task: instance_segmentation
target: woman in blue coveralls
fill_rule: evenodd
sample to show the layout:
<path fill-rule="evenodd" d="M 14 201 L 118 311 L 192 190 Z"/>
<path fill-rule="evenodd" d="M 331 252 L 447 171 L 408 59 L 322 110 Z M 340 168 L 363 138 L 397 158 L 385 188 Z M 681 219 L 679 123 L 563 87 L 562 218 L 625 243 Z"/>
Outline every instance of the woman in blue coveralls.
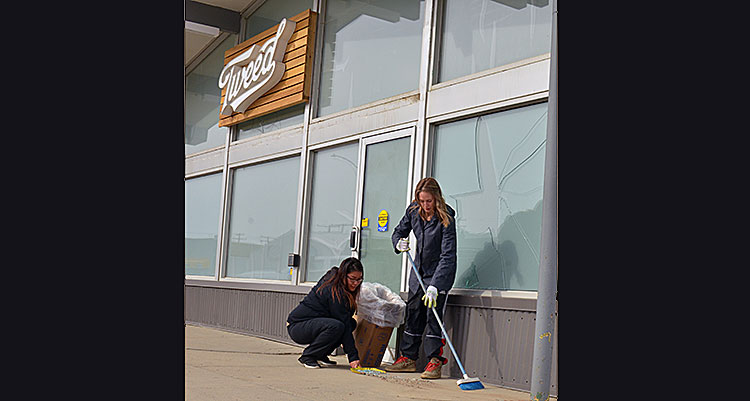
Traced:
<path fill-rule="evenodd" d="M 448 291 L 452 288 L 456 273 L 456 240 L 455 211 L 445 201 L 438 183 L 433 177 L 426 177 L 417 184 L 413 201 L 407 208 L 403 217 L 393 231 L 392 240 L 396 254 L 410 250 L 408 236 L 412 231 L 416 238 L 416 252 L 415 263 L 426 287 L 426 294 L 420 286 L 415 274 L 410 274 L 405 327 L 400 347 L 401 355 L 392 365 L 385 367 L 386 372 L 416 372 L 416 367 L 422 335 L 426 327 L 424 352 L 430 360 L 421 376 L 426 379 L 439 379 L 441 375 L 441 366 L 448 361 L 441 355 L 445 343 L 439 324 L 428 308 L 435 307 L 442 321 Z"/>

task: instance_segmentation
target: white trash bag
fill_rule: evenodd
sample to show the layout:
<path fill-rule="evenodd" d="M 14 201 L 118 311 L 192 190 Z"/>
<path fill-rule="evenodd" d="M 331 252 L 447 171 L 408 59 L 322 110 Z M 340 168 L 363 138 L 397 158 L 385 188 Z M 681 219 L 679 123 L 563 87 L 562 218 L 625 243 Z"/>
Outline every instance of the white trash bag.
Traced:
<path fill-rule="evenodd" d="M 400 325 L 403 321 L 405 316 L 406 304 L 401 297 L 382 284 L 374 282 L 362 282 L 357 302 L 358 307 L 357 312 L 358 316 L 365 319 L 374 324 L 383 327 L 395 327 Z"/>

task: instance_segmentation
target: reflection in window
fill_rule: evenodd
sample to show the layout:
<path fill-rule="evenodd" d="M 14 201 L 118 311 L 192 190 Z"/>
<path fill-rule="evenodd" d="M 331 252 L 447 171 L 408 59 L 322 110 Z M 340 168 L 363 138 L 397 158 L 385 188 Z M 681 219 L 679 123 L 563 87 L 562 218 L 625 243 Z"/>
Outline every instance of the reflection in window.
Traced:
<path fill-rule="evenodd" d="M 458 288 L 537 290 L 541 232 L 543 184 L 546 135 L 547 103 L 534 105 L 441 125 L 436 128 L 435 139 L 433 176 L 440 182 L 446 201 L 457 211 L 457 274 L 454 286 Z"/>
<path fill-rule="evenodd" d="M 326 115 L 417 89 L 420 65 L 421 36 L 424 18 L 424 0 L 405 0 L 384 2 L 331 0 L 327 2 L 319 100 L 319 115 Z"/>
<path fill-rule="evenodd" d="M 281 280 L 291 280 L 287 263 L 288 254 L 294 251 L 295 224 L 300 156 L 239 168 L 233 172 L 230 219 L 227 242 L 228 246 L 226 276 L 237 278 L 251 278 Z"/>
<path fill-rule="evenodd" d="M 222 174 L 218 173 L 185 180 L 185 275 L 214 276 L 220 211 Z"/>
<path fill-rule="evenodd" d="M 245 32 L 242 41 L 246 40 L 278 24 L 284 18 L 290 18 L 312 7 L 314 0 L 286 0 L 282 1 L 267 1 L 255 11 L 246 20 Z"/>
<path fill-rule="evenodd" d="M 274 1 L 267 1 L 247 18 L 243 37 L 244 41 L 279 24 L 282 19 L 292 17 L 312 7 L 313 0 L 286 0 L 282 2 Z M 302 124 L 304 115 L 304 104 L 302 104 L 258 117 L 239 125 L 239 130 L 235 140 L 241 140 L 269 132 L 293 126 Z"/>
<path fill-rule="evenodd" d="M 224 52 L 235 45 L 237 35 L 230 35 L 215 49 L 192 71 L 186 76 L 185 85 L 185 154 L 187 155 L 224 145 L 227 135 L 229 131 L 227 127 L 218 127 L 221 90 L 218 85 L 218 78 L 223 66 Z"/>
<path fill-rule="evenodd" d="M 298 125 L 302 125 L 304 120 L 304 110 L 305 104 L 298 105 L 262 116 L 253 119 L 238 125 L 239 129 L 236 140 L 240 140 L 286 128 Z"/>
<path fill-rule="evenodd" d="M 550 52 L 551 36 L 552 6 L 548 0 L 447 0 L 445 6 L 439 72 L 439 81 L 443 82 L 456 78 Z"/>
<path fill-rule="evenodd" d="M 307 274 L 305 281 L 317 281 L 329 269 L 351 255 L 349 244 L 349 235 L 354 217 L 359 147 L 356 143 L 320 150 L 313 153 L 313 168 L 309 223 L 308 224 L 308 238 L 306 266 Z"/>

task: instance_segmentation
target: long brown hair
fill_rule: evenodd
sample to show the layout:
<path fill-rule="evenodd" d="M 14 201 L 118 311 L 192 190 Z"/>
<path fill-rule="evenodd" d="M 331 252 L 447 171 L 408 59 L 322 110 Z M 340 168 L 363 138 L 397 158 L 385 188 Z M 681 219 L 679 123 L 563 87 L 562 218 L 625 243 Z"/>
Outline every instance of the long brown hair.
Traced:
<path fill-rule="evenodd" d="M 348 304 L 352 309 L 357 310 L 356 300 L 361 287 L 361 282 L 356 288 L 354 292 L 350 292 L 347 287 L 347 275 L 352 272 L 363 272 L 363 266 L 357 258 L 353 257 L 350 257 L 343 260 L 334 275 L 320 286 L 317 290 L 318 294 L 325 287 L 330 285 L 333 299 L 339 302 L 341 298 L 345 297 Z"/>
<path fill-rule="evenodd" d="M 442 194 L 442 192 L 437 180 L 431 177 L 425 177 L 417 184 L 412 202 L 416 202 L 416 205 L 411 208 L 417 208 L 421 217 L 426 220 L 426 215 L 419 202 L 419 192 L 426 192 L 432 194 L 435 200 L 435 209 L 444 227 L 448 227 L 451 222 L 451 218 L 448 213 L 446 203 Z"/>

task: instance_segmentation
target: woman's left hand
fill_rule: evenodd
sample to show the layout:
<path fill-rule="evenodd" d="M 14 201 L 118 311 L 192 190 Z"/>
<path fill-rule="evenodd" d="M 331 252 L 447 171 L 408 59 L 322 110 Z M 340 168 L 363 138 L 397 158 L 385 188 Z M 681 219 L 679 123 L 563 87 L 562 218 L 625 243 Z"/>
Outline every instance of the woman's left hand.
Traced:
<path fill-rule="evenodd" d="M 361 365 L 359 360 L 355 360 L 355 361 L 350 362 L 350 367 L 353 368 L 361 368 Z"/>

